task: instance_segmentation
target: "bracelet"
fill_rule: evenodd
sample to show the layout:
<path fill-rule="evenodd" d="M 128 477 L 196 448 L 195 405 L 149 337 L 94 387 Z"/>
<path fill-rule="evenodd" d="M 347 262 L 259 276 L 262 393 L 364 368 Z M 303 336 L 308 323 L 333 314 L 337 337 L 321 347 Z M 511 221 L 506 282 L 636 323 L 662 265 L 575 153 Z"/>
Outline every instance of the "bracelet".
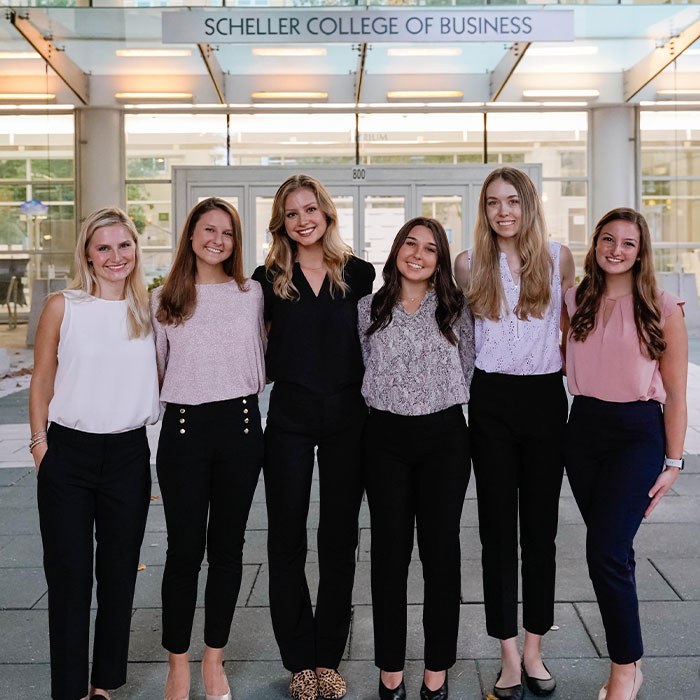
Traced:
<path fill-rule="evenodd" d="M 30 442 L 29 446 L 29 450 L 31 454 L 33 450 L 37 445 L 48 441 L 46 436 L 39 436 Z"/>
<path fill-rule="evenodd" d="M 664 461 L 664 467 L 673 467 L 678 468 L 682 471 L 684 468 L 684 458 L 680 459 L 673 459 L 666 457 Z"/>
<path fill-rule="evenodd" d="M 37 436 L 42 435 L 46 435 L 47 433 L 46 429 L 42 429 L 44 430 L 40 430 L 34 433 L 30 436 L 30 440 L 32 440 Z"/>

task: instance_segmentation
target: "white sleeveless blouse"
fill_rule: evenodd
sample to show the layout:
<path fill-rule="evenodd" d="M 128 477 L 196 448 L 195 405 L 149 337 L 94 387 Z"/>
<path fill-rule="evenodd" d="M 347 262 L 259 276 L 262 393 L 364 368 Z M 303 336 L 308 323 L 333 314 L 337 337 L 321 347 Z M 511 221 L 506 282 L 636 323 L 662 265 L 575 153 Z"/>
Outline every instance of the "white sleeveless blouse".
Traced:
<path fill-rule="evenodd" d="M 54 386 L 54 394 L 49 406 L 49 421 L 77 430 L 101 434 L 121 433 L 158 421 L 160 406 L 154 339 L 151 333 L 145 338 L 129 339 L 127 324 L 127 302 L 103 300 L 89 295 L 79 290 L 67 290 L 63 292 L 65 307 L 58 348 L 58 363 Z"/>
<path fill-rule="evenodd" d="M 508 265 L 505 253 L 500 253 L 500 271 L 507 307 L 506 313 L 497 321 L 475 317 L 475 331 L 476 367 L 486 372 L 516 375 L 533 375 L 554 373 L 561 370 L 562 366 L 559 344 L 562 301 L 561 296 L 560 261 L 561 243 L 550 241 L 549 246 L 553 262 L 553 274 L 551 284 L 551 301 L 542 319 L 532 318 L 526 321 L 519 319 L 512 313 L 519 300 L 520 283 L 514 281 Z M 468 250 L 468 259 L 471 266 L 472 251 Z"/>

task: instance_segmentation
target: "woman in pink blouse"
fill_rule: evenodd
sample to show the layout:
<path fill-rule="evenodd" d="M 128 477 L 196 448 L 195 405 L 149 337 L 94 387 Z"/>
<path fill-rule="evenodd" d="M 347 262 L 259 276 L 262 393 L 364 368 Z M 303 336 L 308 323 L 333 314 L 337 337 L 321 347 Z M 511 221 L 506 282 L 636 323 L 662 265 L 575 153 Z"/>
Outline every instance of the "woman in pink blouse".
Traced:
<path fill-rule="evenodd" d="M 564 299 L 571 322 L 566 348 L 566 368 L 569 390 L 575 396 L 567 430 L 566 468 L 571 487 L 587 527 L 586 549 L 589 572 L 600 608 L 611 664 L 610 677 L 598 695 L 599 700 L 635 700 L 643 680 L 639 662 L 643 652 L 636 588 L 633 540 L 643 518 L 649 516 L 683 468 L 683 446 L 687 422 L 686 393 L 688 346 L 681 300 L 657 289 L 649 231 L 644 217 L 632 209 L 620 208 L 608 212 L 596 225 L 585 263 L 585 275 L 579 286 L 568 291 Z"/>

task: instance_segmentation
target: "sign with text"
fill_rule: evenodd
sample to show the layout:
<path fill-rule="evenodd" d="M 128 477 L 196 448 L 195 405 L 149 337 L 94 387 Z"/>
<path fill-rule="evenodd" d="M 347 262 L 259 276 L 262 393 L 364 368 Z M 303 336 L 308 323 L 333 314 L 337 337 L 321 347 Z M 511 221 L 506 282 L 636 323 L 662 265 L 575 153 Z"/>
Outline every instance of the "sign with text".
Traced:
<path fill-rule="evenodd" d="M 162 43 L 295 43 L 462 42 L 569 41 L 574 39 L 574 10 L 464 10 L 444 11 L 422 10 L 287 9 L 283 10 L 233 9 L 223 11 L 183 10 L 162 13 Z"/>

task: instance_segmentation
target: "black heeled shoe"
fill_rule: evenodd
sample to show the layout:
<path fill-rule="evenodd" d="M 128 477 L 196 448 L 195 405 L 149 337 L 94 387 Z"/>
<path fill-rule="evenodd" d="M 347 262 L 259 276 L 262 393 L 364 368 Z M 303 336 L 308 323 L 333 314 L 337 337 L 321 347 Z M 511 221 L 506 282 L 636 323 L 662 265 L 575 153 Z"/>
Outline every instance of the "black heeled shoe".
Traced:
<path fill-rule="evenodd" d="M 547 679 L 540 679 L 529 676 L 525 668 L 524 661 L 522 664 L 522 671 L 525 678 L 525 681 L 530 691 L 535 695 L 539 697 L 546 697 L 553 693 L 556 687 L 556 680 L 545 664 L 545 670 L 549 673 L 550 677 Z"/>
<path fill-rule="evenodd" d="M 426 685 L 424 680 L 419 694 L 420 700 L 447 700 L 448 696 L 448 684 L 447 671 L 445 671 L 445 680 L 440 688 L 436 690 L 430 690 Z"/>
<path fill-rule="evenodd" d="M 379 700 L 406 700 L 406 691 L 403 678 L 400 683 L 396 688 L 392 689 L 387 688 L 383 683 L 380 675 L 379 686 Z"/>
<path fill-rule="evenodd" d="M 524 696 L 524 688 L 522 682 L 516 685 L 507 687 L 499 687 L 494 684 L 493 691 L 493 695 L 499 700 L 523 700 Z M 502 673 L 502 669 L 500 669 L 496 680 L 496 684 L 500 678 Z"/>

